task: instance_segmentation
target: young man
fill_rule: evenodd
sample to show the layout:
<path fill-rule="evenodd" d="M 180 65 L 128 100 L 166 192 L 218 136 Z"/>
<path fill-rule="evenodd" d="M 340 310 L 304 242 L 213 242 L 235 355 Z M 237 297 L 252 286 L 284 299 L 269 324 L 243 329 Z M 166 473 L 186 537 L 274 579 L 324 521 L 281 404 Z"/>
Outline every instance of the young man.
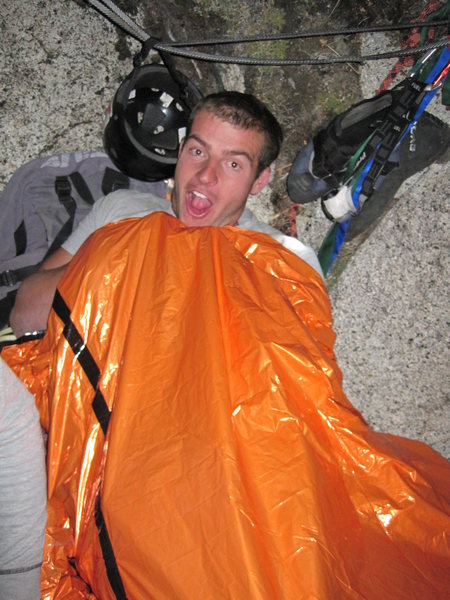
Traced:
<path fill-rule="evenodd" d="M 131 217 L 142 217 L 154 212 L 162 211 L 176 216 L 189 227 L 216 226 L 234 226 L 269 234 L 320 272 L 320 267 L 313 249 L 257 220 L 245 206 L 248 196 L 258 194 L 270 180 L 271 165 L 279 153 L 283 137 L 280 125 L 267 107 L 252 95 L 235 92 L 219 92 L 202 99 L 191 113 L 185 139 L 182 144 L 175 174 L 175 181 L 171 207 L 164 199 L 148 194 L 120 190 L 97 202 L 92 211 L 60 249 L 47 259 L 38 272 L 27 279 L 19 290 L 10 320 L 15 335 L 19 337 L 28 332 L 45 329 L 49 311 L 57 284 L 73 256 L 85 240 L 97 229 L 108 223 Z"/>

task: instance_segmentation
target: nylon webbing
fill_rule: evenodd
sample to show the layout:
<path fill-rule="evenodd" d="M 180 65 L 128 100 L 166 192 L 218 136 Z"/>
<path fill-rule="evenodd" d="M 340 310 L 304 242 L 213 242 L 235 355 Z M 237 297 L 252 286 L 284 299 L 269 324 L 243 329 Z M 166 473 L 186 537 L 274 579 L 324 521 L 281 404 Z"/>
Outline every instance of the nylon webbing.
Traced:
<path fill-rule="evenodd" d="M 82 199 L 84 201 L 88 204 L 92 206 L 95 201 L 93 196 L 90 190 L 81 174 L 77 171 L 70 174 L 69 176 L 76 190 Z"/>
<path fill-rule="evenodd" d="M 102 193 L 105 195 L 117 190 L 122 189 L 129 189 L 130 183 L 129 177 L 123 173 L 110 168 L 106 166 L 101 185 Z"/>
<path fill-rule="evenodd" d="M 12 287 L 27 277 L 32 274 L 38 269 L 39 265 L 31 265 L 29 266 L 23 267 L 15 269 L 8 269 L 0 273 L 0 286 Z"/>
<path fill-rule="evenodd" d="M 362 194 L 367 197 L 371 195 L 378 177 L 382 172 L 384 166 L 403 133 L 411 122 L 414 115 L 423 98 L 425 91 L 425 84 L 421 82 L 411 79 L 407 83 L 404 89 L 387 114 L 384 121 L 376 131 L 368 147 L 369 152 L 375 150 L 374 158 L 369 170 L 364 179 L 361 190 Z"/>
<path fill-rule="evenodd" d="M 100 492 L 97 497 L 95 511 L 95 522 L 98 530 L 100 543 L 103 557 L 109 582 L 115 595 L 118 600 L 126 600 L 127 598 L 121 577 L 118 568 L 111 542 L 104 518 L 101 508 Z"/>
<path fill-rule="evenodd" d="M 105 435 L 109 424 L 111 413 L 102 393 L 98 387 L 100 372 L 96 363 L 85 342 L 72 321 L 70 315 L 70 310 L 57 288 L 54 298 L 52 308 L 64 324 L 63 334 L 72 350 L 76 358 L 88 379 L 95 393 L 94 399 L 91 404 L 93 410 Z"/>
<path fill-rule="evenodd" d="M 69 216 L 68 220 L 63 225 L 45 254 L 43 261 L 49 256 L 54 253 L 69 236 L 72 233 L 74 220 L 77 206 L 75 201 L 71 195 L 71 185 L 68 176 L 57 176 L 55 179 L 55 191 L 61 204 L 64 206 Z"/>
<path fill-rule="evenodd" d="M 52 308 L 64 324 L 63 334 L 70 346 L 77 360 L 95 391 L 95 395 L 91 405 L 105 436 L 107 431 L 111 413 L 107 405 L 103 395 L 98 386 L 100 371 L 94 359 L 82 337 L 76 328 L 70 316 L 70 309 L 57 289 Z M 98 530 L 101 549 L 109 582 L 117 600 L 126 600 L 127 596 L 125 592 L 104 518 L 101 510 L 99 493 L 96 504 L 95 521 Z"/>

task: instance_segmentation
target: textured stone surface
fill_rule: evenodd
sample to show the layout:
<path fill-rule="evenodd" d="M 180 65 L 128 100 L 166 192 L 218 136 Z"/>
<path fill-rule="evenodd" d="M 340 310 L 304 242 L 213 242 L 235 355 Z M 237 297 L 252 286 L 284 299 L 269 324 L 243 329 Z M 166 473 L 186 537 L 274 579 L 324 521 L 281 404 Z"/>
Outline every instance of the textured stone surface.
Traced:
<path fill-rule="evenodd" d="M 347 395 L 375 428 L 424 440 L 446 455 L 450 455 L 448 393 L 449 334 L 448 323 L 448 223 L 449 167 L 445 160 L 410 178 L 396 194 L 398 200 L 366 241 L 360 245 L 331 292 L 338 339 L 336 349 Z M 0 1 L 1 26 L 0 71 L 0 120 L 1 142 L 0 187 L 4 186 L 16 168 L 36 155 L 100 147 L 103 113 L 124 75 L 131 70 L 131 58 L 140 46 L 83 3 L 69 0 L 31 0 L 16 2 Z M 192 77 L 205 93 L 221 87 L 235 88 L 259 93 L 275 110 L 286 131 L 286 143 L 270 190 L 251 204 L 261 218 L 278 222 L 287 225 L 285 181 L 292 159 L 308 138 L 334 115 L 362 97 L 371 97 L 394 63 L 371 62 L 361 66 L 282 68 L 241 67 L 177 59 L 177 66 Z M 289 30 L 336 27 L 345 24 L 354 12 L 356 22 L 373 19 L 371 1 L 354 8 L 354 3 L 342 1 L 332 7 L 324 2 L 307 2 L 295 13 L 290 2 L 242 2 L 240 16 L 253 26 L 246 31 L 241 22 L 232 23 L 234 10 L 222 11 L 226 3 L 196 0 L 187 13 L 181 1 L 164 3 L 121 1 L 120 5 L 142 26 L 156 36 L 188 39 Z M 272 45 L 269 50 L 277 56 L 314 55 L 318 48 L 329 55 L 385 50 L 390 44 L 398 48 L 400 34 L 376 35 L 359 39 Z M 299 236 L 317 249 L 328 226 L 318 203 L 301 208 L 297 221 Z M 419 14 L 425 2 L 395 2 L 395 10 L 403 12 L 402 21 Z M 388 2 L 379 15 L 379 23 L 397 19 Z M 248 53 L 249 48 L 220 48 L 220 52 Z M 448 120 L 437 99 L 432 103 L 442 119 Z M 258 51 L 268 56 L 266 47 Z"/>

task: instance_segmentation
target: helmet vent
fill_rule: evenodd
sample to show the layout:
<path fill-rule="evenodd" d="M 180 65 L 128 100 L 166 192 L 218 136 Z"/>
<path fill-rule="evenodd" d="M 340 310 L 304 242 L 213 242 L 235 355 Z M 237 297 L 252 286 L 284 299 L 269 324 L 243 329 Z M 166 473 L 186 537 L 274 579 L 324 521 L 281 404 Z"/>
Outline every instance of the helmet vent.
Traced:
<path fill-rule="evenodd" d="M 148 104 L 145 108 L 143 114 L 142 120 L 137 122 L 146 130 L 154 132 L 159 128 L 157 127 L 162 127 L 165 118 L 165 114 L 161 108 L 152 104 Z M 138 111 L 137 115 L 142 114 L 141 111 Z"/>
<path fill-rule="evenodd" d="M 161 94 L 159 99 L 164 108 L 168 108 L 172 103 L 174 100 L 174 98 L 169 94 L 165 92 L 161 93 Z"/>

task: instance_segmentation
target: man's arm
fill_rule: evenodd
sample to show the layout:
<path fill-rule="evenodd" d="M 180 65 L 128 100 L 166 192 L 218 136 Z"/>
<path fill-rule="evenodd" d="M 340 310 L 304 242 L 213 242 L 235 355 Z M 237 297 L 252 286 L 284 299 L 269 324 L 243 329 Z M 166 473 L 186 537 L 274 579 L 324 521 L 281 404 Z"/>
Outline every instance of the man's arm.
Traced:
<path fill-rule="evenodd" d="M 66 250 L 62 247 L 61 247 L 47 258 L 45 260 L 40 267 L 39 271 L 45 270 L 47 271 L 55 269 L 63 266 L 67 266 L 70 261 L 73 257 L 73 254 Z"/>
<path fill-rule="evenodd" d="M 72 257 L 70 253 L 61 247 L 43 263 L 38 271 L 24 280 L 17 293 L 15 303 L 10 315 L 10 324 L 17 338 L 27 333 L 46 329 L 48 316 L 50 311 L 57 285 Z"/>

